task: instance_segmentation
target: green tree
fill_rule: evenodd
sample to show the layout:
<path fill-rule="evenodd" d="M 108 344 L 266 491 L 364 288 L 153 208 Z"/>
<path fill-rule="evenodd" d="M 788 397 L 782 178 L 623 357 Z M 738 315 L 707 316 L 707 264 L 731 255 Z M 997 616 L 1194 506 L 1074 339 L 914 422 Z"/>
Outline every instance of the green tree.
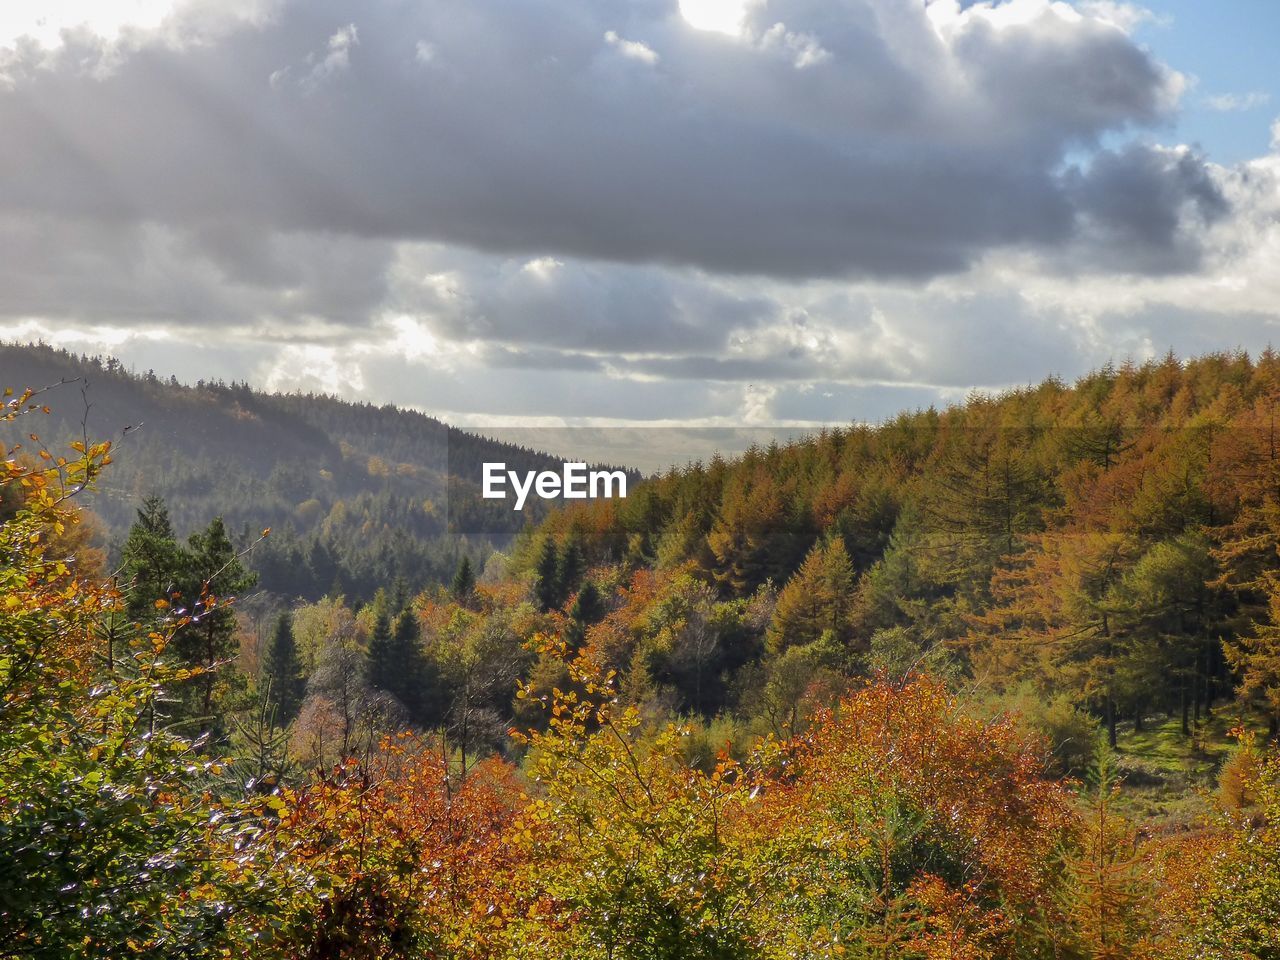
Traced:
<path fill-rule="evenodd" d="M 458 566 L 451 585 L 451 592 L 454 598 L 464 604 L 471 600 L 476 586 L 476 578 L 470 558 L 464 555 L 461 559 Z"/>
<path fill-rule="evenodd" d="M 305 683 L 290 614 L 284 612 L 278 620 L 267 649 L 264 666 L 264 681 L 268 686 L 268 699 L 276 707 L 276 720 L 285 725 L 296 717 L 305 693 Z"/>
<path fill-rule="evenodd" d="M 535 568 L 534 583 L 534 593 L 542 611 L 557 609 L 563 601 L 561 582 L 561 567 L 558 548 L 553 538 L 549 535 L 544 538 Z"/>
<path fill-rule="evenodd" d="M 187 618 L 174 614 L 148 635 L 126 637 L 113 664 L 93 656 L 99 618 L 119 603 L 110 590 L 78 575 L 75 558 L 57 548 L 60 531 L 77 523 L 75 511 L 45 493 L 52 483 L 66 489 L 89 483 L 108 446 L 91 446 L 80 461 L 39 476 L 25 507 L 0 526 L 0 955 L 25 960 L 77 960 L 146 955 L 200 959 L 226 956 L 231 947 L 224 937 L 226 919 L 248 902 L 230 867 L 256 826 L 252 810 L 218 799 L 216 764 L 202 759 L 191 741 L 153 723 L 158 692 L 178 682 L 181 669 L 165 652 L 173 633 Z M 0 467 L 0 487 L 14 479 L 12 463 Z"/>
<path fill-rule="evenodd" d="M 791 645 L 806 645 L 815 641 L 829 630 L 838 641 L 845 642 L 849 634 L 849 617 L 854 591 L 854 571 L 842 538 L 834 535 L 827 543 L 816 543 L 801 567 L 780 593 L 768 637 L 770 650 L 777 651 Z"/>
<path fill-rule="evenodd" d="M 410 610 L 404 610 L 392 625 L 383 611 L 378 613 L 368 651 L 368 678 L 371 685 L 395 697 L 415 722 L 423 723 L 426 717 L 430 684 L 428 663 L 421 648 L 419 627 L 415 614 Z"/>
<path fill-rule="evenodd" d="M 213 518 L 205 530 L 193 534 L 188 541 L 186 564 L 188 582 L 194 595 L 191 608 L 194 613 L 192 621 L 176 633 L 173 650 L 189 665 L 200 670 L 195 683 L 178 687 L 178 717 L 202 731 L 221 733 L 222 727 L 215 709 L 221 696 L 230 696 L 234 691 L 233 672 L 222 669 L 233 661 L 237 649 L 235 615 L 229 601 L 256 583 L 257 577 L 244 566 L 238 552 L 228 538 L 222 518 Z"/>
<path fill-rule="evenodd" d="M 1125 698 L 1133 705 L 1136 724 L 1141 729 L 1143 708 L 1158 698 L 1170 700 L 1175 688 L 1184 736 L 1191 733 L 1189 718 L 1192 707 L 1198 720 L 1202 704 L 1208 705 L 1213 698 L 1220 648 L 1217 632 L 1226 620 L 1225 592 L 1210 585 L 1217 572 L 1205 537 L 1198 533 L 1186 533 L 1153 545 L 1135 564 L 1115 590 L 1116 609 L 1129 636 L 1127 655 L 1120 665 L 1120 677 L 1129 688 Z"/>
<path fill-rule="evenodd" d="M 1256 801 L 1249 811 L 1226 811 L 1226 840 L 1221 849 L 1203 855 L 1207 874 L 1199 890 L 1197 907 L 1184 936 L 1197 949 L 1186 956 L 1256 960 L 1271 960 L 1280 955 L 1280 756 L 1273 752 L 1259 759 L 1244 786 Z M 1246 734 L 1241 747 L 1253 750 L 1252 735 Z"/>
<path fill-rule="evenodd" d="M 376 688 L 391 692 L 398 682 L 397 672 L 400 666 L 396 661 L 390 618 L 384 606 L 377 611 L 368 647 L 368 681 Z"/>
<path fill-rule="evenodd" d="M 586 580 L 569 608 L 569 623 L 566 629 L 566 640 L 572 648 L 577 649 L 585 643 L 587 630 L 605 616 L 606 608 L 599 590 L 593 581 Z"/>
<path fill-rule="evenodd" d="M 175 592 L 179 593 L 188 588 L 183 551 L 175 536 L 167 509 L 161 497 L 150 496 L 145 500 L 123 545 L 120 568 L 126 611 L 134 619 L 149 622 L 155 617 L 157 601 L 173 601 Z M 186 596 L 179 598 L 182 603 L 189 603 L 196 598 Z"/>
<path fill-rule="evenodd" d="M 197 732 L 221 734 L 225 732 L 216 715 L 220 697 L 231 695 L 235 686 L 231 672 L 223 669 L 236 655 L 235 618 L 228 601 L 256 583 L 256 575 L 247 570 L 227 535 L 222 519 L 215 518 L 207 528 L 192 535 L 185 547 L 176 541 L 166 506 L 158 497 L 147 498 L 122 549 L 122 569 L 126 613 L 147 629 L 172 611 L 186 618 L 175 632 L 168 652 L 194 673 L 193 678 L 176 684 L 167 691 L 160 708 L 167 712 L 167 718 Z"/>
<path fill-rule="evenodd" d="M 570 535 L 566 540 L 560 552 L 557 574 L 557 606 L 563 604 L 567 597 L 577 590 L 586 570 L 586 560 L 578 537 Z"/>

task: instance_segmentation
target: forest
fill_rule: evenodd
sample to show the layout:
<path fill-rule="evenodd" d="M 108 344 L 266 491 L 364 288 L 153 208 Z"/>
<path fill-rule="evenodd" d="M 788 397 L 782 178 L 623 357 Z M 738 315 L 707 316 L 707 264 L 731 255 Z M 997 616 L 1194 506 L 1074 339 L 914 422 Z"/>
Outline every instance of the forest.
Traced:
<path fill-rule="evenodd" d="M 558 509 L 481 552 L 450 542 L 447 528 L 414 530 L 439 542 L 430 562 L 387 538 L 410 523 L 386 514 L 410 502 L 400 465 L 433 471 L 412 430 L 420 418 L 319 397 L 273 397 L 236 386 L 178 387 L 97 364 L 120 391 L 109 432 L 77 435 L 84 408 L 78 388 L 44 367 L 8 386 L 0 430 L 0 958 L 174 957 L 663 960 L 1201 960 L 1274 960 L 1280 948 L 1280 356 L 1270 351 L 1129 363 L 872 424 L 855 424 L 676 468 L 631 487 L 628 497 Z M 118 435 L 135 397 L 161 391 L 176 422 L 188 404 L 207 408 L 180 444 L 155 430 L 152 450 Z M 261 435 L 218 430 L 212 417 L 246 418 Z M 367 491 L 373 456 L 388 466 L 379 495 Z M 287 570 L 307 569 L 309 582 L 281 586 Z M 315 498 L 319 530 L 297 516 Z"/>
<path fill-rule="evenodd" d="M 505 461 L 522 470 L 556 468 L 560 462 L 546 454 L 461 431 L 414 411 L 347 402 L 327 396 L 256 392 L 248 384 L 201 381 L 191 386 L 130 370 L 113 358 L 80 356 L 44 345 L 0 343 L 0 382 L 20 388 L 65 385 L 41 429 L 53 440 L 113 440 L 118 463 L 95 490 L 93 509 L 114 559 L 139 506 L 148 495 L 164 498 L 175 529 L 184 537 L 218 516 L 238 543 L 267 526 L 275 535 L 247 558 L 263 589 L 285 597 L 317 600 L 331 592 L 368 601 L 380 586 L 403 578 L 406 591 L 451 577 L 462 554 L 478 563 L 540 512 L 534 503 L 521 514 L 483 509 L 478 495 L 483 461 Z"/>

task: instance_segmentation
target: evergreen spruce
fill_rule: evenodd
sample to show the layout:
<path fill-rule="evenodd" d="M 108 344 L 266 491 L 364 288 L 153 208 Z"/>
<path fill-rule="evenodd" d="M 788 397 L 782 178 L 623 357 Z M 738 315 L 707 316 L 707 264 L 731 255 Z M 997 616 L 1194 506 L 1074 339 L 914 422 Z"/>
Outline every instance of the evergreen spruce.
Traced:
<path fill-rule="evenodd" d="M 145 500 L 122 548 L 121 577 L 127 613 L 136 620 L 149 620 L 155 616 L 157 601 L 169 601 L 186 586 L 183 575 L 184 560 L 182 548 L 176 540 L 167 509 L 162 498 L 151 496 Z M 196 598 L 184 597 L 183 602 L 190 602 Z"/>
<path fill-rule="evenodd" d="M 296 717 L 305 693 L 305 684 L 290 615 L 286 613 L 280 616 L 268 646 L 264 666 L 264 682 L 268 687 L 268 699 L 276 708 L 276 722 L 284 726 Z"/>
<path fill-rule="evenodd" d="M 605 605 L 600 593 L 592 580 L 586 580 L 569 610 L 570 621 L 566 629 L 566 639 L 572 648 L 580 648 L 585 642 L 588 628 L 602 619 L 606 611 Z"/>
<path fill-rule="evenodd" d="M 586 560 L 581 545 L 576 537 L 571 536 L 566 541 L 560 554 L 557 573 L 557 607 L 563 604 L 570 595 L 578 589 L 586 570 Z"/>
<path fill-rule="evenodd" d="M 417 724 L 424 724 L 430 721 L 428 710 L 430 679 L 430 669 L 421 647 L 417 620 L 412 610 L 404 610 L 392 625 L 385 612 L 380 611 L 376 619 L 368 653 L 369 666 L 368 677 L 371 685 L 395 697 Z"/>
<path fill-rule="evenodd" d="M 466 603 L 474 594 L 476 579 L 472 565 L 469 557 L 463 556 L 460 561 L 451 586 L 451 593 L 459 602 Z"/>
<path fill-rule="evenodd" d="M 542 611 L 556 610 L 564 599 L 561 593 L 559 552 L 553 538 L 549 536 L 544 539 L 535 570 L 534 593 Z"/>
<path fill-rule="evenodd" d="M 245 567 L 228 537 L 222 517 L 215 517 L 205 530 L 192 535 L 188 540 L 186 566 L 196 619 L 174 635 L 174 649 L 187 663 L 201 670 L 194 685 L 187 684 L 181 692 L 182 707 L 180 713 L 197 723 L 204 732 L 222 732 L 218 699 L 220 680 L 225 680 L 221 689 L 229 696 L 234 685 L 234 672 L 222 668 L 234 659 L 237 649 L 235 615 L 229 601 L 258 582 L 257 577 Z"/>

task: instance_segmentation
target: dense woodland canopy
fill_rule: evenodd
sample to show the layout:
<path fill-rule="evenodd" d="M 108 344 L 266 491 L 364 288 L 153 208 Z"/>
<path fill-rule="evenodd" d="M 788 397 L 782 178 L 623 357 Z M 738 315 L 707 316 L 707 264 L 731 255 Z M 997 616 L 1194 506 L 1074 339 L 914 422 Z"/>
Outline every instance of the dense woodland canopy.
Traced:
<path fill-rule="evenodd" d="M 95 487 L 111 490 L 114 448 L 92 440 L 67 450 L 37 442 L 66 388 L 10 398 L 0 578 L 0 956 L 548 958 L 1103 958 L 1263 960 L 1280 954 L 1280 502 L 1280 358 L 1267 352 L 1136 364 L 836 431 L 672 471 L 632 489 L 629 498 L 555 512 L 481 567 L 465 555 L 424 590 L 394 567 L 373 591 L 254 592 L 266 539 L 213 512 L 197 518 L 180 492 L 141 503 L 108 562 L 94 539 Z M 325 544 L 342 566 L 347 540 Z"/>
<path fill-rule="evenodd" d="M 128 370 L 112 358 L 76 356 L 44 345 L 0 344 L 0 384 L 37 389 L 67 381 L 40 430 L 50 443 L 90 437 L 116 441 L 116 464 L 95 493 L 93 508 L 113 543 L 122 540 L 145 498 L 162 497 L 175 529 L 184 537 L 219 516 L 236 543 L 245 543 L 267 526 L 275 535 L 248 559 L 263 588 L 275 594 L 316 600 L 331 592 L 369 600 L 380 586 L 402 577 L 411 590 L 450 578 L 462 553 L 480 559 L 537 510 L 476 513 L 476 491 L 483 461 L 503 461 L 520 470 L 558 468 L 559 462 L 544 454 L 467 433 L 413 411 L 345 402 L 325 396 L 262 393 L 243 383 L 204 382 L 191 386 Z M 486 531 L 500 536 L 464 538 L 452 533 Z"/>

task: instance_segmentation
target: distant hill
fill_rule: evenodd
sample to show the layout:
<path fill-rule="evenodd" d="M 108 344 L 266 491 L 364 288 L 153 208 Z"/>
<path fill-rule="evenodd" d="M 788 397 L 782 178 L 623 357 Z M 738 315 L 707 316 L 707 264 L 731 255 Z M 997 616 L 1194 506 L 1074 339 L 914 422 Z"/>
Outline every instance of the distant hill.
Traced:
<path fill-rule="evenodd" d="M 410 588 L 450 577 L 462 551 L 481 554 L 495 539 L 451 536 L 461 529 L 513 534 L 536 509 L 503 512 L 496 528 L 493 514 L 476 523 L 477 486 L 483 461 L 505 461 L 511 469 L 559 469 L 560 459 L 460 430 L 418 412 L 309 394 L 268 394 L 242 383 L 202 382 L 194 386 L 130 371 L 113 358 L 80 356 L 43 345 L 0 344 L 0 385 L 19 390 L 61 384 L 44 396 L 52 414 L 23 422 L 23 432 L 36 431 L 49 443 L 68 443 L 86 430 L 92 440 L 118 439 L 113 466 L 88 505 L 103 519 L 113 543 L 123 537 L 146 496 L 162 496 L 178 532 L 185 534 L 222 515 L 230 530 L 247 539 L 269 525 L 274 535 L 253 556 L 264 587 L 281 594 L 318 597 L 335 587 L 355 597 L 401 580 Z"/>

